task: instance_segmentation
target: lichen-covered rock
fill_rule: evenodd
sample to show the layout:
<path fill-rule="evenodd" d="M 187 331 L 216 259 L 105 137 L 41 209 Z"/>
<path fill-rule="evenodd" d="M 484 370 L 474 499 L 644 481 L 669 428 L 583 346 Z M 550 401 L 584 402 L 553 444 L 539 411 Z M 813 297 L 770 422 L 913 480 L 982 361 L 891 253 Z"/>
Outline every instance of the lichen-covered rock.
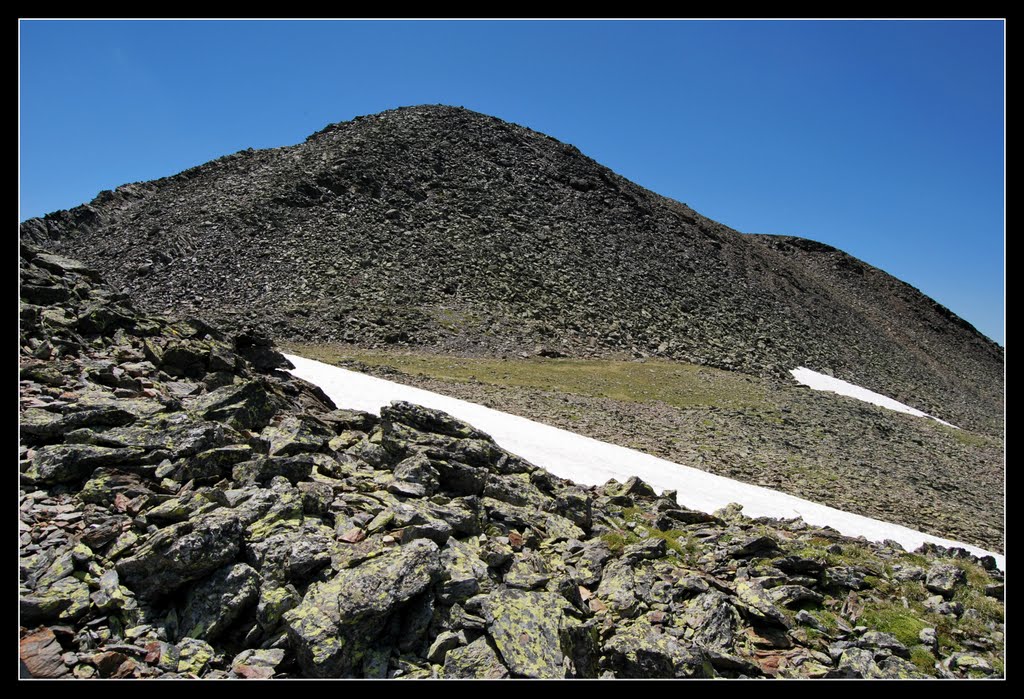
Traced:
<path fill-rule="evenodd" d="M 64 577 L 45 587 L 36 590 L 30 594 L 23 594 L 20 599 L 20 619 L 23 624 L 33 624 L 56 620 L 69 621 L 79 618 L 88 611 L 91 604 L 89 585 L 73 577 Z"/>
<path fill-rule="evenodd" d="M 238 517 L 228 511 L 222 510 L 204 516 L 169 526 L 153 534 L 138 547 L 133 555 L 117 562 L 117 570 L 123 582 L 141 598 L 157 598 L 177 589 L 186 583 L 201 578 L 236 558 L 241 549 L 242 524 Z"/>
<path fill-rule="evenodd" d="M 550 593 L 507 589 L 494 592 L 488 596 L 484 604 L 485 619 L 488 623 L 488 632 L 513 676 L 533 678 L 555 678 L 567 676 L 563 663 L 565 657 L 560 631 L 564 624 L 564 611 L 567 603 L 561 596 Z"/>
<path fill-rule="evenodd" d="M 617 629 L 611 639 L 603 645 L 605 656 L 602 666 L 620 678 L 680 678 L 689 677 L 704 678 L 717 676 L 707 655 L 698 646 L 689 646 L 672 636 L 658 631 L 645 622 L 638 621 L 627 626 Z"/>
<path fill-rule="evenodd" d="M 254 569 L 243 563 L 226 566 L 214 572 L 189 590 L 178 622 L 183 636 L 205 640 L 214 639 L 226 630 L 246 608 L 255 603 L 259 595 L 259 577 Z"/>
<path fill-rule="evenodd" d="M 248 649 L 236 655 L 231 664 L 232 671 L 240 677 L 266 679 L 274 676 L 276 669 L 282 662 L 285 656 L 285 650 L 275 648 L 273 649 Z"/>
<path fill-rule="evenodd" d="M 736 632 L 740 628 L 741 620 L 736 608 L 732 605 L 728 596 L 716 590 L 709 590 L 687 602 L 685 608 L 684 623 L 694 630 L 693 640 L 704 648 L 725 652 L 729 652 L 734 647 Z"/>
<path fill-rule="evenodd" d="M 277 425 L 271 425 L 265 428 L 260 437 L 269 443 L 269 455 L 274 456 L 285 457 L 307 452 L 318 452 L 334 435 L 326 426 L 312 419 L 288 416 Z"/>
<path fill-rule="evenodd" d="M 449 650 L 445 656 L 443 671 L 443 676 L 447 678 L 490 679 L 501 679 L 509 676 L 509 671 L 502 663 L 495 649 L 487 636 L 482 636 L 475 641 L 465 646 Z"/>
<path fill-rule="evenodd" d="M 41 483 L 60 483 L 78 480 L 86 477 L 98 467 L 137 463 L 144 454 L 144 450 L 135 448 L 114 448 L 85 444 L 63 444 L 39 447 L 30 467 L 25 475 L 32 479 Z"/>
<path fill-rule="evenodd" d="M 948 599 L 952 596 L 957 586 L 964 584 L 966 580 L 966 575 L 962 569 L 951 563 L 936 561 L 928 570 L 925 583 L 927 589 Z"/>
<path fill-rule="evenodd" d="M 387 635 L 387 620 L 405 603 L 422 592 L 436 580 L 441 570 L 437 545 L 426 539 L 419 539 L 356 567 L 340 571 L 332 580 L 312 585 L 300 605 L 284 614 L 284 619 L 301 667 L 309 677 L 342 677 L 357 674 L 372 646 Z"/>
<path fill-rule="evenodd" d="M 282 402 L 270 393 L 264 383 L 258 380 L 249 380 L 216 389 L 198 397 L 189 403 L 189 407 L 202 415 L 205 419 L 225 423 L 236 429 L 261 430 L 266 426 Z"/>

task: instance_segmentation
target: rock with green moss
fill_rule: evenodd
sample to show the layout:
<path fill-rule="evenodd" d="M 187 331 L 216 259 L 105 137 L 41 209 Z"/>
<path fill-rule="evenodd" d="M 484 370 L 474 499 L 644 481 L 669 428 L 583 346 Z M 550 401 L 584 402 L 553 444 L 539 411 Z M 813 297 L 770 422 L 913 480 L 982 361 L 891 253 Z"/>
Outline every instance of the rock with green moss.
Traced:
<path fill-rule="evenodd" d="M 823 595 L 802 585 L 778 585 L 767 590 L 768 595 L 776 604 L 784 607 L 795 608 L 806 604 L 817 605 L 821 603 L 824 599 Z"/>
<path fill-rule="evenodd" d="M 441 553 L 441 561 L 444 573 L 438 591 L 438 600 L 445 604 L 452 604 L 461 602 L 481 592 L 489 592 L 494 585 L 489 577 L 487 566 L 479 557 L 479 546 L 468 542 L 463 542 L 450 537 Z"/>
<path fill-rule="evenodd" d="M 75 481 L 86 477 L 99 467 L 138 463 L 145 453 L 141 448 L 113 448 L 88 444 L 63 444 L 39 447 L 25 475 L 37 482 L 50 484 Z"/>
<path fill-rule="evenodd" d="M 487 434 L 441 411 L 427 408 L 402 401 L 395 401 L 381 409 L 381 421 L 404 424 L 423 432 L 432 433 L 463 439 L 474 439 L 491 440 Z"/>
<path fill-rule="evenodd" d="M 183 483 L 192 480 L 199 482 L 210 482 L 218 480 L 230 474 L 232 465 L 251 459 L 254 454 L 253 448 L 246 444 L 230 444 L 206 450 L 184 459 L 176 475 L 176 479 Z"/>
<path fill-rule="evenodd" d="M 130 500 L 141 495 L 153 496 L 151 483 L 137 473 L 112 468 L 102 467 L 95 470 L 79 492 L 78 496 L 83 502 L 101 505 L 108 507 L 112 505 L 119 494 Z"/>
<path fill-rule="evenodd" d="M 254 569 L 243 563 L 236 563 L 219 569 L 189 589 L 184 608 L 179 616 L 179 627 L 183 636 L 207 640 L 217 639 L 247 608 L 256 603 L 259 595 L 259 577 Z"/>
<path fill-rule="evenodd" d="M 270 425 L 262 431 L 261 438 L 269 443 L 269 455 L 274 456 L 290 456 L 306 452 L 316 452 L 321 450 L 334 435 L 332 431 L 321 423 L 312 419 L 289 416 L 276 425 Z"/>
<path fill-rule="evenodd" d="M 447 678 L 482 679 L 503 679 L 509 676 L 508 668 L 503 665 L 493 644 L 486 636 L 482 636 L 473 642 L 465 646 L 448 650 L 444 657 L 443 676 Z"/>
<path fill-rule="evenodd" d="M 567 672 L 563 630 L 570 621 L 564 617 L 568 602 L 559 595 L 552 593 L 507 589 L 496 591 L 487 597 L 483 605 L 484 615 L 488 625 L 488 632 L 512 675 L 517 677 L 540 678 L 556 678 L 565 677 Z"/>
<path fill-rule="evenodd" d="M 604 566 L 602 577 L 596 593 L 599 598 L 620 616 L 631 617 L 639 613 L 639 603 L 634 576 L 634 567 L 630 561 L 619 557 Z"/>
<path fill-rule="evenodd" d="M 439 551 L 436 544 L 426 539 L 418 539 L 355 567 L 340 571 L 332 580 L 312 585 L 300 605 L 284 614 L 284 620 L 300 666 L 305 674 L 312 677 L 343 677 L 358 674 L 368 653 L 388 636 L 388 620 L 410 600 L 421 593 L 436 581 L 441 571 Z"/>
<path fill-rule="evenodd" d="M 293 584 L 282 584 L 276 581 L 265 581 L 260 589 L 256 613 L 256 621 L 264 631 L 270 632 L 278 626 L 284 613 L 298 605 L 303 598 Z"/>
<path fill-rule="evenodd" d="M 208 643 L 202 640 L 193 638 L 185 638 L 176 643 L 177 653 L 177 660 L 176 671 L 181 674 L 189 676 L 198 676 L 202 675 L 216 655 L 214 648 Z"/>
<path fill-rule="evenodd" d="M 925 583 L 927 589 L 948 599 L 952 596 L 957 587 L 966 583 L 966 575 L 963 569 L 951 563 L 936 560 L 928 570 Z"/>
<path fill-rule="evenodd" d="M 198 580 L 236 558 L 241 550 L 242 524 L 231 511 L 222 510 L 169 526 L 156 532 L 137 547 L 133 555 L 118 562 L 116 568 L 123 582 L 141 598 L 152 599 L 163 596 L 194 580 Z"/>
<path fill-rule="evenodd" d="M 231 472 L 233 480 L 240 484 L 245 485 L 257 483 L 265 483 L 277 476 L 282 476 L 293 484 L 309 479 L 315 464 L 310 454 L 302 454 L 297 456 L 285 457 L 261 457 L 235 464 Z"/>
<path fill-rule="evenodd" d="M 660 632 L 644 621 L 639 621 L 617 629 L 611 639 L 603 644 L 602 668 L 613 673 L 616 678 L 700 678 L 715 677 L 716 673 L 707 655 L 697 645 L 690 645 L 668 634 Z"/>
<path fill-rule="evenodd" d="M 259 570 L 265 580 L 302 582 L 308 579 L 311 575 L 331 563 L 332 558 L 338 548 L 332 529 L 311 518 L 293 527 L 280 528 L 268 536 L 259 540 L 247 542 L 245 552 L 247 560 Z"/>
<path fill-rule="evenodd" d="M 172 459 L 187 457 L 209 449 L 221 446 L 227 442 L 224 425 L 209 421 L 192 421 L 185 413 L 173 413 L 166 415 L 154 416 L 128 426 L 112 428 L 96 435 L 94 440 L 104 446 L 140 448 L 147 451 L 160 450 Z"/>
<path fill-rule="evenodd" d="M 683 608 L 683 623 L 694 631 L 693 640 L 703 647 L 727 653 L 734 647 L 736 635 L 741 626 L 740 616 L 728 596 L 717 590 L 709 590 L 687 602 Z"/>
<path fill-rule="evenodd" d="M 240 677 L 267 679 L 274 676 L 277 667 L 284 661 L 285 653 L 283 649 L 274 648 L 270 649 L 247 649 L 235 656 L 231 664 L 232 671 Z"/>
<path fill-rule="evenodd" d="M 760 621 L 786 628 L 790 625 L 786 616 L 777 608 L 775 600 L 768 593 L 757 580 L 750 578 L 736 579 L 735 586 L 737 597 L 744 605 L 740 608 Z"/>
<path fill-rule="evenodd" d="M 133 413 L 115 405 L 109 405 L 69 412 L 63 414 L 36 408 L 26 410 L 21 414 L 19 424 L 22 435 L 50 439 L 60 437 L 73 430 L 85 427 L 106 426 L 120 426 L 132 423 L 137 418 Z"/>
<path fill-rule="evenodd" d="M 20 618 L 22 624 L 33 624 L 56 620 L 71 621 L 80 617 L 89 610 L 91 603 L 89 586 L 84 582 L 74 577 L 63 577 L 47 586 L 38 588 L 31 594 L 23 594 L 20 599 Z"/>
<path fill-rule="evenodd" d="M 205 419 L 225 423 L 236 429 L 261 430 L 265 428 L 282 403 L 261 380 L 250 380 L 221 387 L 193 399 L 187 404 L 189 408 L 202 415 Z"/>

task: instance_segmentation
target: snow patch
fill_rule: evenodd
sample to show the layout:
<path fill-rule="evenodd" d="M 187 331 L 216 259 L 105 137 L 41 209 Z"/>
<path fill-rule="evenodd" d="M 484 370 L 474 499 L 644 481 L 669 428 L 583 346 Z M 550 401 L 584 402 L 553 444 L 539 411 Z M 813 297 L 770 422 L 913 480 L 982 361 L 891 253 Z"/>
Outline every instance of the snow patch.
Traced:
<path fill-rule="evenodd" d="M 711 512 L 733 502 L 742 503 L 746 515 L 753 517 L 801 518 L 810 525 L 832 527 L 846 535 L 877 541 L 893 539 L 911 552 L 926 541 L 946 547 L 961 547 L 978 556 L 992 555 L 1002 569 L 1005 557 L 971 545 L 940 538 L 901 526 L 842 511 L 786 494 L 715 475 L 634 450 L 604 442 L 466 401 L 358 373 L 294 355 L 285 355 L 295 366 L 292 374 L 317 385 L 340 407 L 378 413 L 396 399 L 443 411 L 488 433 L 501 447 L 558 476 L 586 485 L 601 485 L 611 479 L 623 482 L 631 476 L 638 476 L 658 491 L 676 490 L 678 503 L 688 508 Z"/>
<path fill-rule="evenodd" d="M 886 396 L 848 382 L 802 367 L 790 371 L 796 381 L 815 390 L 826 391 L 853 398 L 895 411 L 919 417 L 926 417 L 953 428 L 960 429 L 959 427 L 904 404 Z"/>

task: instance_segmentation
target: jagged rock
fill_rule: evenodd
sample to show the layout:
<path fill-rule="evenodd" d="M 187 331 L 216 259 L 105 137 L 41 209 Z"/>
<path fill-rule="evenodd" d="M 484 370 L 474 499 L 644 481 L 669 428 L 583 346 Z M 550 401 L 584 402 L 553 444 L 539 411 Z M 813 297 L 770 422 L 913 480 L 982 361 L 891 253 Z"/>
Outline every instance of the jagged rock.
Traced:
<path fill-rule="evenodd" d="M 882 649 L 906 659 L 910 659 L 910 651 L 892 635 L 877 631 L 867 631 L 856 641 L 859 647 L 871 649 Z"/>
<path fill-rule="evenodd" d="M 38 450 L 26 475 L 40 483 L 57 483 L 73 481 L 86 477 L 97 468 L 104 466 L 113 466 L 137 463 L 144 453 L 143 449 L 131 448 L 113 448 L 84 444 L 42 446 Z"/>
<path fill-rule="evenodd" d="M 244 485 L 268 482 L 274 478 L 280 476 L 285 478 L 294 485 L 309 478 L 313 470 L 315 462 L 308 454 L 301 454 L 297 456 L 285 457 L 276 456 L 262 457 L 238 463 L 232 467 L 231 475 L 233 480 Z"/>
<path fill-rule="evenodd" d="M 218 388 L 196 398 L 190 406 L 208 420 L 223 422 L 236 429 L 262 430 L 278 408 L 280 401 L 275 398 L 259 380 L 253 380 Z"/>
<path fill-rule="evenodd" d="M 244 563 L 226 566 L 216 571 L 189 590 L 179 621 L 184 636 L 205 640 L 213 640 L 230 626 L 247 607 L 256 603 L 259 593 L 259 580 L 256 571 Z"/>
<path fill-rule="evenodd" d="M 231 664 L 232 671 L 242 677 L 251 678 L 266 679 L 274 676 L 276 668 L 281 664 L 285 656 L 285 651 L 281 649 L 248 649 L 236 655 Z"/>
<path fill-rule="evenodd" d="M 156 598 L 173 591 L 190 581 L 199 579 L 234 559 L 241 549 L 242 523 L 234 514 L 219 511 L 198 518 L 172 525 L 156 532 L 137 547 L 133 555 L 118 562 L 117 570 L 125 584 L 141 598 Z"/>
<path fill-rule="evenodd" d="M 245 546 L 247 560 L 259 570 L 264 579 L 279 581 L 289 580 L 296 581 L 306 580 L 309 576 L 330 563 L 337 547 L 333 540 L 333 531 L 328 528 L 313 521 L 307 521 L 297 526 L 287 526 L 257 541 L 251 541 Z"/>
<path fill-rule="evenodd" d="M 70 673 L 62 658 L 62 650 L 52 630 L 44 628 L 21 639 L 19 652 L 21 662 L 30 677 L 52 679 L 65 677 Z"/>
<path fill-rule="evenodd" d="M 767 590 L 768 595 L 776 604 L 788 607 L 794 607 L 804 604 L 820 604 L 824 598 L 821 594 L 800 585 L 781 585 Z"/>
<path fill-rule="evenodd" d="M 443 580 L 438 591 L 438 598 L 442 603 L 451 604 L 461 602 L 493 586 L 488 576 L 487 565 L 479 558 L 477 549 L 454 538 L 450 538 L 441 553 L 441 563 L 444 571 Z"/>
<path fill-rule="evenodd" d="M 470 439 L 490 441 L 490 437 L 485 433 L 438 410 L 433 410 L 402 401 L 395 401 L 381 409 L 381 421 L 404 424 L 423 432 L 433 433 L 463 439 Z"/>
<path fill-rule="evenodd" d="M 566 676 L 566 669 L 563 664 L 566 654 L 564 627 L 571 622 L 565 615 L 566 600 L 556 594 L 508 589 L 494 592 L 485 600 L 484 611 L 488 626 L 488 632 L 511 674 L 518 677 L 539 678 L 556 678 Z"/>
<path fill-rule="evenodd" d="M 776 603 L 772 597 L 759 583 L 752 579 L 736 580 L 736 593 L 739 600 L 744 603 L 742 610 L 752 614 L 755 618 L 770 624 L 775 624 L 784 628 L 789 628 L 789 623 L 786 617 L 775 605 Z"/>
<path fill-rule="evenodd" d="M 486 636 L 482 636 L 475 641 L 463 647 L 449 650 L 445 657 L 443 672 L 445 678 L 503 679 L 509 676 L 508 669 L 504 666 L 499 658 L 495 649 Z"/>
<path fill-rule="evenodd" d="M 447 652 L 462 645 L 466 635 L 449 631 L 442 631 L 435 639 L 428 650 L 426 657 L 431 663 L 444 665 Z"/>
<path fill-rule="evenodd" d="M 301 668 L 307 675 L 315 677 L 339 677 L 351 675 L 359 671 L 363 659 L 370 647 L 386 633 L 386 621 L 405 603 L 422 592 L 435 581 L 440 572 L 438 545 L 421 538 L 353 568 L 341 571 L 329 581 L 312 585 L 299 606 L 285 613 L 284 619 Z"/>
<path fill-rule="evenodd" d="M 277 426 L 272 425 L 265 428 L 260 436 L 269 443 L 269 455 L 274 456 L 285 457 L 307 452 L 318 452 L 333 435 L 326 427 L 309 419 L 297 418 L 288 416 Z"/>
<path fill-rule="evenodd" d="M 22 434 L 49 439 L 60 437 L 76 429 L 99 426 L 120 426 L 132 423 L 137 418 L 134 413 L 113 405 L 108 405 L 61 414 L 41 409 L 28 409 L 21 414 L 19 423 Z"/>
<path fill-rule="evenodd" d="M 962 569 L 950 563 L 936 562 L 929 568 L 925 582 L 925 587 L 929 590 L 947 598 L 951 597 L 957 586 L 965 583 L 966 575 Z"/>
<path fill-rule="evenodd" d="M 737 546 L 730 549 L 728 553 L 729 557 L 737 559 L 748 558 L 754 556 L 767 556 L 778 550 L 778 544 L 772 537 L 766 536 L 755 536 L 744 541 Z"/>
<path fill-rule="evenodd" d="M 192 638 L 184 638 L 176 644 L 177 652 L 177 662 L 176 671 L 184 675 L 197 676 L 201 675 L 216 655 L 214 648 L 204 641 Z"/>
<path fill-rule="evenodd" d="M 716 590 L 710 590 L 699 595 L 687 603 L 683 619 L 684 623 L 695 631 L 693 640 L 704 648 L 724 652 L 731 650 L 734 646 L 736 632 L 740 625 L 740 616 L 727 596 Z"/>
<path fill-rule="evenodd" d="M 618 678 L 678 678 L 691 677 L 704 678 L 717 676 L 707 656 L 697 646 L 687 646 L 672 636 L 658 632 L 645 623 L 638 622 L 618 630 L 603 647 L 606 658 L 604 663 Z"/>
<path fill-rule="evenodd" d="M 56 581 L 44 589 L 38 589 L 32 594 L 23 594 L 20 599 L 20 618 L 22 623 L 27 624 L 43 623 L 57 619 L 64 621 L 77 619 L 87 612 L 91 603 L 89 585 L 74 578 L 66 577 Z"/>

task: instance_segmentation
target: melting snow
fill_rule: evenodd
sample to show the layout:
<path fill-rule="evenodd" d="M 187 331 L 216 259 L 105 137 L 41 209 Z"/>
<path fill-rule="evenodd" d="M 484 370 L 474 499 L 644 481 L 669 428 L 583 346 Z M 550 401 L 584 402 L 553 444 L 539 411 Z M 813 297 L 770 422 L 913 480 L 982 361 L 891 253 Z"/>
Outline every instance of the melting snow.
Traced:
<path fill-rule="evenodd" d="M 499 445 L 558 476 L 586 485 L 601 485 L 613 478 L 621 482 L 632 476 L 639 477 L 659 491 L 675 489 L 680 505 L 709 513 L 732 502 L 742 503 L 746 515 L 753 517 L 801 518 L 809 524 L 832 527 L 846 535 L 877 541 L 893 539 L 911 552 L 926 541 L 947 547 L 961 547 L 979 556 L 992 555 L 1002 569 L 1005 557 L 970 545 L 940 538 L 897 525 L 842 511 L 779 492 L 729 479 L 665 460 L 634 450 L 607 443 L 476 404 L 362 374 L 293 355 L 286 355 L 296 368 L 290 373 L 319 386 L 339 407 L 362 410 L 379 414 L 380 408 L 398 399 L 443 411 L 490 434 Z"/>
<path fill-rule="evenodd" d="M 802 367 L 789 371 L 798 382 L 815 390 L 827 391 L 850 397 L 895 411 L 921 417 L 926 417 L 953 428 L 961 429 L 954 425 L 899 402 L 886 396 L 848 382 Z"/>

